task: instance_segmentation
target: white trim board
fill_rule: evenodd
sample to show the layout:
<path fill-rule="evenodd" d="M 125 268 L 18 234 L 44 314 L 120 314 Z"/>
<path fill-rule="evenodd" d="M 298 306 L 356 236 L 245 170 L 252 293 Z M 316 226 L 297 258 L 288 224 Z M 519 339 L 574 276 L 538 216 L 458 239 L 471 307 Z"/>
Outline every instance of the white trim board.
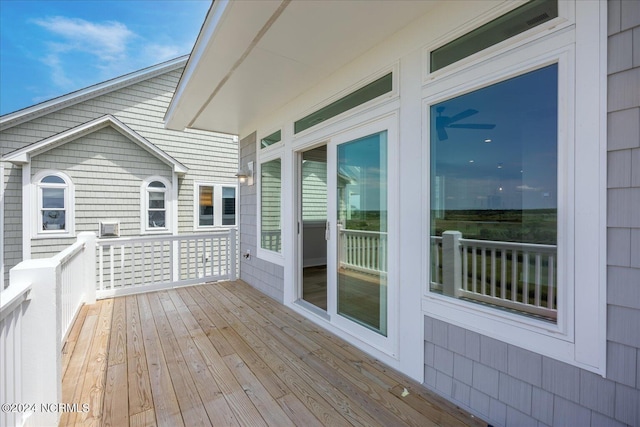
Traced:
<path fill-rule="evenodd" d="M 187 62 L 188 54 L 175 59 L 103 82 L 41 103 L 0 117 L 0 132 L 20 124 L 43 116 L 62 109 L 99 96 L 169 72 L 183 67 Z"/>
<path fill-rule="evenodd" d="M 16 165 L 24 165 L 30 162 L 30 157 L 43 153 L 101 129 L 110 126 L 129 139 L 166 164 L 172 167 L 173 172 L 180 174 L 185 174 L 188 170 L 188 168 L 160 149 L 112 115 L 105 115 L 100 117 L 20 149 L 6 155 L 0 160 L 10 162 Z"/>

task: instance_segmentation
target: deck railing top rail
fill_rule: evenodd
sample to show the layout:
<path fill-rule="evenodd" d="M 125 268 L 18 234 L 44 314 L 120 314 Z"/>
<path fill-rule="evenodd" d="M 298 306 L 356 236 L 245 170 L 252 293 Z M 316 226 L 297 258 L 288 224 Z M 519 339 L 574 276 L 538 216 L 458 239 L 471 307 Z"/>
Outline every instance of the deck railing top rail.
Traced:
<path fill-rule="evenodd" d="M 10 286 L 4 290 L 0 292 L 0 320 L 3 319 L 14 311 L 23 302 L 29 298 L 29 294 L 31 290 L 32 284 L 28 282 L 21 282 L 23 283 L 18 283 L 14 286 Z"/>

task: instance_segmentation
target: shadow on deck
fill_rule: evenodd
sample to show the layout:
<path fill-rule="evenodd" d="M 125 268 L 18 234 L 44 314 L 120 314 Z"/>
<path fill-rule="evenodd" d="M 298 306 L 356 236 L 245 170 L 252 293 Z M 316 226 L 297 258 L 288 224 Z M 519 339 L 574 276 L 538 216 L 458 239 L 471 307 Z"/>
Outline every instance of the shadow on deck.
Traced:
<path fill-rule="evenodd" d="M 82 308 L 63 350 L 63 402 L 90 404 L 88 413 L 62 413 L 60 425 L 166 426 L 197 425 L 230 426 L 317 426 L 326 425 L 435 426 L 487 426 L 483 422 L 428 391 L 415 382 L 389 368 L 242 282 L 212 283 L 190 287 L 104 300 Z"/>

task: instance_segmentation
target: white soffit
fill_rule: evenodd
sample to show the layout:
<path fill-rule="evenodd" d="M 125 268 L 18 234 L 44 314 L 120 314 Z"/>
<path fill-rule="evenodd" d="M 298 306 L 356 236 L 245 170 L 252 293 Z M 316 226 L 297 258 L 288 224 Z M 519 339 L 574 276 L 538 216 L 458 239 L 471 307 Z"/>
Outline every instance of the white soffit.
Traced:
<path fill-rule="evenodd" d="M 407 25 L 427 12 L 438 1 L 365 1 L 357 0 L 335 1 L 300 0 L 292 1 L 264 1 L 257 2 L 236 1 L 215 3 L 200 35 L 187 71 L 180 84 L 166 118 L 168 127 L 174 129 L 192 128 L 238 134 L 242 128 L 266 112 L 279 108 Z"/>

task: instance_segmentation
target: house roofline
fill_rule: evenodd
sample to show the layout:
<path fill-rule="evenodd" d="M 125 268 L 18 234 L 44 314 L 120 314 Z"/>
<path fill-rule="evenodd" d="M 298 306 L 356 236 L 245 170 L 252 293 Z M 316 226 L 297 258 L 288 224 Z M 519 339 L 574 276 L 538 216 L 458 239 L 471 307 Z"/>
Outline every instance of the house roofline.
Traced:
<path fill-rule="evenodd" d="M 173 96 L 167 109 L 164 116 L 164 123 L 166 128 L 174 130 L 183 130 L 188 127 L 186 123 L 175 124 L 176 118 L 176 112 L 182 99 L 187 83 L 197 68 L 208 44 L 216 32 L 220 23 L 224 19 L 224 15 L 228 8 L 229 4 L 229 0 L 214 0 L 211 5 L 208 11 L 192 50 L 191 54 L 187 60 L 183 74 L 179 81 Z"/>
<path fill-rule="evenodd" d="M 72 92 L 17 111 L 0 116 L 0 132 L 25 122 L 76 104 L 119 89 L 157 76 L 184 66 L 187 62 L 189 55 L 183 55 L 183 56 L 149 67 Z"/>
<path fill-rule="evenodd" d="M 173 171 L 179 174 L 184 174 L 188 172 L 188 168 L 178 161 L 157 147 L 142 136 L 112 115 L 105 115 L 65 131 L 12 152 L 1 158 L 0 160 L 12 163 L 18 165 L 28 164 L 33 156 L 43 153 L 101 129 L 110 126 L 123 135 L 147 151 L 166 164 L 172 167 Z"/>

